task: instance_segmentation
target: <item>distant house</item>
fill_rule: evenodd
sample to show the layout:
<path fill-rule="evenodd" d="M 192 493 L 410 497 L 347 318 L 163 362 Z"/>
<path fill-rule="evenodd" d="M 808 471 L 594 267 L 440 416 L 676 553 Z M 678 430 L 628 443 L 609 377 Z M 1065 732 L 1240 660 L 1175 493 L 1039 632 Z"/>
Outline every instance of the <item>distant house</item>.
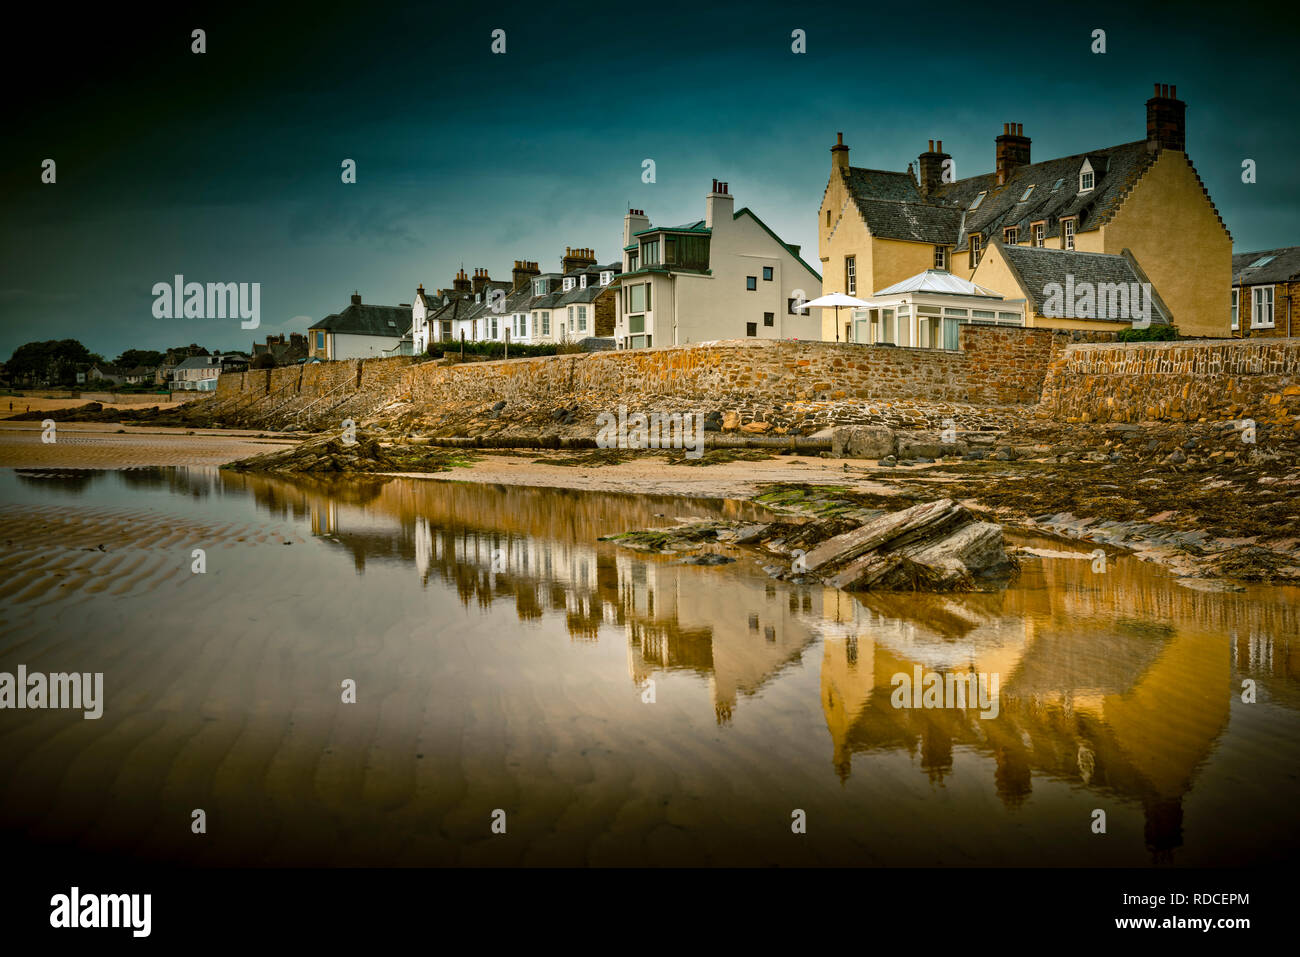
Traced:
<path fill-rule="evenodd" d="M 1292 301 L 1300 291 L 1300 246 L 1253 252 L 1235 253 L 1232 258 L 1233 285 L 1231 307 L 1231 332 L 1235 337 L 1288 337 L 1292 335 Z"/>
<path fill-rule="evenodd" d="M 220 370 L 222 374 L 227 373 L 248 371 L 251 361 L 249 356 L 241 352 L 229 352 L 224 354 L 220 354 L 214 357 L 219 359 Z"/>
<path fill-rule="evenodd" d="M 263 356 L 270 355 L 278 366 L 293 365 L 309 355 L 308 336 L 302 333 L 290 333 L 288 340 L 282 332 L 277 336 L 267 335 L 265 343 L 253 343 L 250 361 L 254 363 Z"/>
<path fill-rule="evenodd" d="M 359 358 L 373 358 L 400 353 L 403 338 L 411 331 L 412 307 L 363 304 L 360 295 L 353 293 L 349 306 L 339 313 L 328 316 L 308 327 L 309 354 L 323 360 L 337 360 Z"/>
<path fill-rule="evenodd" d="M 222 370 L 222 356 L 192 356 L 184 359 L 174 367 L 172 378 L 172 386 L 174 390 L 187 391 L 212 391 L 216 389 L 218 378 Z"/>
<path fill-rule="evenodd" d="M 116 385 L 122 385 L 126 380 L 126 371 L 108 363 L 93 363 L 86 371 L 86 382 L 106 381 Z"/>
<path fill-rule="evenodd" d="M 124 376 L 127 383 L 134 385 L 142 385 L 154 382 L 157 371 L 157 367 L 139 365 L 126 371 Z"/>

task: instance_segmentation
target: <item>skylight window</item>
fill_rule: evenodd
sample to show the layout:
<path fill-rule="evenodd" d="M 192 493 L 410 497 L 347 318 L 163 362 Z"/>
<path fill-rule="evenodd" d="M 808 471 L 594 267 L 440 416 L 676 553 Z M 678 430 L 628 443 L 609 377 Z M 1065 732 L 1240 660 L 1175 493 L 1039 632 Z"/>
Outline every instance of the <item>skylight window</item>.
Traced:
<path fill-rule="evenodd" d="M 1059 178 L 1052 187 L 1052 191 L 1056 191 L 1062 186 L 1064 182 L 1064 178 Z"/>
<path fill-rule="evenodd" d="M 1270 255 L 1259 259 L 1250 264 L 1249 268 L 1254 268 L 1266 265 L 1272 261 L 1276 256 Z"/>
<path fill-rule="evenodd" d="M 1034 189 L 1034 185 L 1029 185 L 1021 196 L 1018 202 L 1025 202 L 1030 196 Z"/>
<path fill-rule="evenodd" d="M 980 205 L 987 194 L 987 191 L 981 191 L 974 199 L 969 208 L 970 212 L 976 210 Z"/>

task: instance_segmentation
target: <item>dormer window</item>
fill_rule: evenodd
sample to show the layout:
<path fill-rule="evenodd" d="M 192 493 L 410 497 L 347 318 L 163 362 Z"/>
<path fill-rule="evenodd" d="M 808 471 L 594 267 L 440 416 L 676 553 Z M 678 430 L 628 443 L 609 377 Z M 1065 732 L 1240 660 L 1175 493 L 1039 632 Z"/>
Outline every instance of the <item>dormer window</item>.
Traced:
<path fill-rule="evenodd" d="M 976 196 L 969 207 L 969 211 L 975 211 L 981 204 L 987 194 L 987 191 L 981 191 Z"/>
<path fill-rule="evenodd" d="M 571 277 L 565 277 L 563 281 L 563 290 L 568 291 L 572 289 L 574 284 L 574 279 Z"/>
<path fill-rule="evenodd" d="M 585 274 L 579 277 L 580 288 L 585 289 L 587 285 L 587 277 Z"/>
<path fill-rule="evenodd" d="M 613 271 L 602 271 L 600 274 L 600 283 L 602 286 L 607 285 L 612 281 L 613 275 Z"/>
<path fill-rule="evenodd" d="M 482 293 L 475 293 L 475 303 L 482 303 Z"/>
<path fill-rule="evenodd" d="M 1081 168 L 1079 178 L 1079 193 L 1091 191 L 1095 185 L 1095 173 L 1090 161 L 1086 160 Z"/>

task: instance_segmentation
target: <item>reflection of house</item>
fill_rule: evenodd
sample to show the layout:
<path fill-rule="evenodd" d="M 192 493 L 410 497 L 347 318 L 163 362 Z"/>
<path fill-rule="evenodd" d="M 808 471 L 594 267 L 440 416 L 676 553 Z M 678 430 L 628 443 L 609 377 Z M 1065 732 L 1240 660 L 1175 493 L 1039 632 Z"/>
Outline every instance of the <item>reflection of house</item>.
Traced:
<path fill-rule="evenodd" d="M 798 659 L 803 649 L 815 639 L 806 617 L 820 614 L 820 591 L 779 589 L 728 568 L 704 568 L 621 554 L 615 559 L 618 570 L 619 605 L 628 633 L 630 675 L 638 685 L 656 672 L 689 669 L 708 676 L 716 717 L 721 723 L 729 720 L 740 695 L 754 695 L 784 668 Z"/>
<path fill-rule="evenodd" d="M 1211 610 L 1235 598 L 1155 589 L 1143 564 L 1129 557 L 1109 567 L 1105 576 L 1094 574 L 1085 560 L 1026 566 L 1020 588 L 998 596 L 944 596 L 912 619 L 847 614 L 841 605 L 836 624 L 825 629 L 821 701 L 833 742 L 835 768 L 847 778 L 854 754 L 920 748 L 922 768 L 935 780 L 953 773 L 957 748 L 973 748 L 992 756 L 998 794 L 1010 807 L 1020 804 L 1032 792 L 1034 771 L 1139 798 L 1145 813 L 1147 846 L 1160 859 L 1181 843 L 1182 800 L 1228 723 L 1231 688 L 1230 657 L 1223 652 L 1223 623 Z M 999 713 L 991 720 L 980 717 L 977 709 L 895 709 L 890 702 L 893 675 L 918 667 L 940 673 L 1000 674 Z M 949 625 L 931 628 L 926 618 L 946 604 L 939 617 L 971 623 L 954 642 Z M 1123 607 L 1134 618 L 1114 620 L 1116 607 Z M 964 614 L 952 609 L 970 602 Z"/>

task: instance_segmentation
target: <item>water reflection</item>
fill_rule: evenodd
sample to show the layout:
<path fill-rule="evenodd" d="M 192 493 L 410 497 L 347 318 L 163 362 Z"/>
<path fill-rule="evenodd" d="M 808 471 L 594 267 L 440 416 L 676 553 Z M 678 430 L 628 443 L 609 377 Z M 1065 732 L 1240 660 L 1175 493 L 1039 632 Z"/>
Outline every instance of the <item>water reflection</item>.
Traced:
<path fill-rule="evenodd" d="M 980 820 L 976 788 L 987 788 L 1004 810 L 1021 815 L 1035 803 L 1081 793 L 1088 808 L 1124 805 L 1139 809 L 1144 846 L 1151 861 L 1169 862 L 1184 845 L 1188 797 L 1204 786 L 1216 798 L 1243 784 L 1228 771 L 1205 785 L 1206 769 L 1244 707 L 1264 709 L 1238 748 L 1264 780 L 1251 800 L 1284 806 L 1300 699 L 1296 642 L 1300 629 L 1295 590 L 1258 588 L 1242 594 L 1198 591 L 1175 586 L 1164 574 L 1130 557 L 1115 560 L 1099 575 L 1081 558 L 1028 560 L 1016 585 L 1002 593 L 946 596 L 864 595 L 770 581 L 751 562 L 700 568 L 598 542 L 604 534 L 698 517 L 760 518 L 761 511 L 747 503 L 620 495 L 412 480 L 283 479 L 206 470 L 168 470 L 121 476 L 131 488 L 169 491 L 183 497 L 251 499 L 270 520 L 305 526 L 326 549 L 345 552 L 360 581 L 376 568 L 401 577 L 403 592 L 445 591 L 476 615 L 509 606 L 520 623 L 560 622 L 574 646 L 626 648 L 625 682 L 635 691 L 654 681 L 682 678 L 705 684 L 719 734 L 750 735 L 738 725 L 748 707 L 793 715 L 816 694 L 822 732 L 800 729 L 790 747 L 820 763 L 825 779 L 867 801 L 915 802 L 899 768 L 933 790 L 959 786 L 968 806 L 953 814 Z M 894 708 L 895 675 L 998 674 L 1000 679 L 997 715 L 988 719 L 973 703 L 964 708 Z M 1255 682 L 1260 705 L 1239 703 L 1245 678 Z M 767 727 L 802 728 L 797 717 Z"/>

